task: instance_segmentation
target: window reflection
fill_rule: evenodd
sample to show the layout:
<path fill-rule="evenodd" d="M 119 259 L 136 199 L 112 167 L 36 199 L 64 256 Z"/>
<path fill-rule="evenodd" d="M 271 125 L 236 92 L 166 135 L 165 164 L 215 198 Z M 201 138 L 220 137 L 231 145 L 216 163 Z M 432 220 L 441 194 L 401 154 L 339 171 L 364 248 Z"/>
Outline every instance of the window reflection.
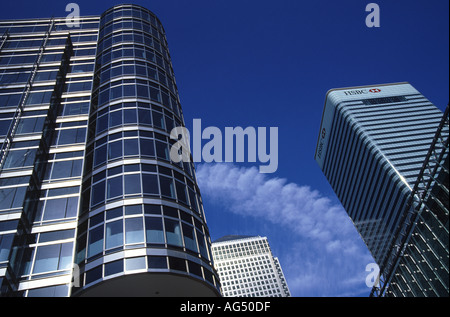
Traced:
<path fill-rule="evenodd" d="M 62 270 L 71 268 L 72 258 L 72 253 L 73 243 L 66 243 L 64 244 L 59 244 L 40 246 L 37 249 L 36 255 L 36 259 L 34 264 L 33 273 L 40 273 L 50 271 Z"/>
<path fill-rule="evenodd" d="M 147 243 L 163 244 L 164 242 L 164 235 L 163 231 L 162 218 L 152 217 L 146 217 L 145 219 L 146 235 Z"/>
<path fill-rule="evenodd" d="M 125 219 L 125 223 L 126 241 L 127 244 L 144 242 L 143 222 L 141 217 L 137 218 L 129 218 Z"/>
<path fill-rule="evenodd" d="M 122 219 L 117 221 L 111 222 L 106 224 L 106 249 L 114 248 L 123 245 L 123 223 Z"/>
<path fill-rule="evenodd" d="M 167 243 L 173 245 L 178 246 L 182 246 L 182 239 L 181 230 L 179 222 L 171 219 L 165 218 L 164 220 L 165 226 Z"/>

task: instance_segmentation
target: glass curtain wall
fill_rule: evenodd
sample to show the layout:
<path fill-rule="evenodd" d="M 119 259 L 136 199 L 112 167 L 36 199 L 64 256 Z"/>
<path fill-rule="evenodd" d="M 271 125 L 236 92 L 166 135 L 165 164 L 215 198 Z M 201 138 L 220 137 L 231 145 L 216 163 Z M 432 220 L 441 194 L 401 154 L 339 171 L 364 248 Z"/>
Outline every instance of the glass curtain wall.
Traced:
<path fill-rule="evenodd" d="M 79 220 L 76 261 L 80 267 L 82 285 L 74 290 L 75 295 L 92 286 L 109 279 L 134 272 L 164 272 L 192 277 L 207 285 L 218 293 L 219 282 L 212 265 L 209 234 L 206 224 L 199 190 L 196 183 L 194 167 L 191 163 L 175 163 L 170 160 L 169 152 L 174 140 L 170 140 L 170 132 L 176 126 L 184 126 L 184 122 L 164 30 L 159 20 L 149 11 L 139 6 L 123 5 L 108 10 L 101 16 L 95 73 L 82 192 L 82 213 Z"/>

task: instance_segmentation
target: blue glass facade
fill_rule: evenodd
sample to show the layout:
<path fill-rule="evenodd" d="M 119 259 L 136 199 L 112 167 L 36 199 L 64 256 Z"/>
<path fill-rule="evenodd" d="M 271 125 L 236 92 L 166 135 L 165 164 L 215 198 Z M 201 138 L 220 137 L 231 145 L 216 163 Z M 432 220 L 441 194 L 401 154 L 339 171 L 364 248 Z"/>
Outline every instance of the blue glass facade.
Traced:
<path fill-rule="evenodd" d="M 79 28 L 69 28 L 63 18 L 15 21 L 0 21 L 0 32 L 3 36 L 0 48 L 0 137 L 3 141 L 0 183 L 0 276 L 1 294 L 5 296 L 160 296 L 193 295 L 216 296 L 220 294 L 219 280 L 212 264 L 209 235 L 193 163 L 175 163 L 170 160 L 169 149 L 174 142 L 169 135 L 175 126 L 185 126 L 163 25 L 153 13 L 139 6 L 121 5 L 108 10 L 98 17 L 82 17 Z M 27 76 L 35 67 L 36 73 L 31 80 Z"/>
<path fill-rule="evenodd" d="M 316 160 L 377 263 L 384 263 L 390 252 L 397 230 L 401 225 L 406 206 L 442 117 L 442 112 L 433 105 L 422 95 L 408 83 L 347 88 L 331 90 L 327 95 L 315 156 Z M 445 254 L 445 247 L 442 257 L 447 259 L 447 277 L 448 275 L 448 241 Z M 448 219 L 447 221 L 447 238 L 448 236 Z"/>

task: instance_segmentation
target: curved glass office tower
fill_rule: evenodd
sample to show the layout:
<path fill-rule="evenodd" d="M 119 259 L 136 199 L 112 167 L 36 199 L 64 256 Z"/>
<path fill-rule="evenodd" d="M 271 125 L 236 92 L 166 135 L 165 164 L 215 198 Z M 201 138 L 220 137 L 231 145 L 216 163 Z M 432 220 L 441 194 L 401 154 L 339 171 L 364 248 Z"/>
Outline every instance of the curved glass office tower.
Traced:
<path fill-rule="evenodd" d="M 2 143 L 0 163 L 0 296 L 219 296 L 220 288 L 218 277 L 213 268 L 210 248 L 211 244 L 193 164 L 189 163 L 173 163 L 169 156 L 170 147 L 176 141 L 169 138 L 172 128 L 184 124 L 164 29 L 154 14 L 141 6 L 121 5 L 108 10 L 101 16 L 81 17 L 79 27 L 68 26 L 64 18 L 11 21 L 0 21 L 0 139 Z"/>
<path fill-rule="evenodd" d="M 76 259 L 83 277 L 81 286 L 73 295 L 159 295 L 163 296 L 184 295 L 216 295 L 218 284 L 211 265 L 209 236 L 193 166 L 187 163 L 174 164 L 169 157 L 171 144 L 170 133 L 174 127 L 184 125 L 167 44 L 162 25 L 150 11 L 137 6 L 118 6 L 107 11 L 101 16 L 97 54 L 82 192 L 82 206 L 79 220 Z"/>

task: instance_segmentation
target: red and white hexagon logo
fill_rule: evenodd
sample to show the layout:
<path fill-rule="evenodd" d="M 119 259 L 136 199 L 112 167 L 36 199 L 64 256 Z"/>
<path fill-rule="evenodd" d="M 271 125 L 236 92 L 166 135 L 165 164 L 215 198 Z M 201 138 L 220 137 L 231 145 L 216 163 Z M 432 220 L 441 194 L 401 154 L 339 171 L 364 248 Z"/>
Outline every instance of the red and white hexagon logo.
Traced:
<path fill-rule="evenodd" d="M 373 93 L 377 93 L 381 92 L 381 90 L 377 88 L 373 89 L 370 89 L 369 92 Z"/>

